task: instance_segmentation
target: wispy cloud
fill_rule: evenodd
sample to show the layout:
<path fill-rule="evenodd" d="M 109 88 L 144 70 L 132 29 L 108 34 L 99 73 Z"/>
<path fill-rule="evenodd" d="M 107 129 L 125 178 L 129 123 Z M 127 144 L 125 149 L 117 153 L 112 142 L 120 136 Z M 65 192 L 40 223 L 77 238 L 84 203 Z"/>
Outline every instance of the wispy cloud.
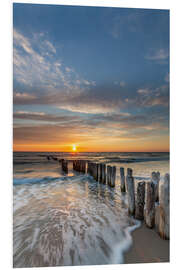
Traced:
<path fill-rule="evenodd" d="M 147 89 L 138 89 L 137 92 L 139 94 L 147 95 L 149 92 L 149 90 Z"/>
<path fill-rule="evenodd" d="M 145 56 L 146 59 L 154 61 L 161 60 L 161 61 L 164 60 L 168 59 L 169 55 L 168 50 L 161 48 L 162 49 L 154 50 L 150 50 L 152 51 Z"/>
<path fill-rule="evenodd" d="M 51 122 L 51 125 L 53 122 L 57 122 L 60 123 L 65 122 L 69 124 L 70 124 L 70 122 L 79 120 L 80 118 L 77 116 L 73 116 L 59 115 L 47 114 L 43 112 L 38 112 L 20 111 L 16 111 L 13 115 L 14 119 L 20 119 L 33 120 L 42 121 Z"/>
<path fill-rule="evenodd" d="M 27 104 L 54 105 L 60 109 L 64 109 L 69 111 L 90 114 L 95 114 L 118 113 L 131 109 L 145 109 L 145 108 L 158 106 L 162 107 L 168 107 L 169 103 L 169 85 L 166 84 L 156 88 L 140 88 L 134 91 L 130 88 L 118 88 L 118 86 L 104 87 L 101 88 L 97 86 L 93 88 L 79 93 L 75 91 L 69 94 L 68 92 L 59 92 L 40 95 L 32 98 L 31 97 L 27 98 L 25 93 L 23 94 L 14 93 L 14 104 L 22 105 Z"/>
<path fill-rule="evenodd" d="M 34 88 L 43 88 L 43 91 L 46 92 L 59 90 L 64 91 L 81 91 L 88 86 L 96 84 L 81 77 L 72 67 L 66 66 L 62 60 L 58 58 L 56 49 L 54 45 L 49 41 L 45 35 L 39 34 L 34 35 L 30 38 L 25 36 L 21 33 L 18 30 L 14 29 L 13 38 L 14 36 L 14 51 L 13 55 L 14 71 L 14 79 L 18 82 L 24 85 L 30 86 Z M 80 83 L 75 83 L 78 81 Z"/>

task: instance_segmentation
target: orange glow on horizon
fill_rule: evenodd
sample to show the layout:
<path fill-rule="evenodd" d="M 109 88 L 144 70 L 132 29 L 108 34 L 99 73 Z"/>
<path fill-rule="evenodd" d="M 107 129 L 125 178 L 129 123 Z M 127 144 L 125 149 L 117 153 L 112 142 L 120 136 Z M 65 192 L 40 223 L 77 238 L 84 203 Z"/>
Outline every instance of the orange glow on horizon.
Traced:
<path fill-rule="evenodd" d="M 140 145 L 134 144 L 127 144 L 127 142 L 123 142 L 125 143 L 117 144 L 108 144 L 102 145 L 98 144 L 94 145 L 90 144 L 82 145 L 77 146 L 72 144 L 63 146 L 58 145 L 54 145 L 28 144 L 14 144 L 13 151 L 16 152 L 46 152 L 71 152 L 75 153 L 80 152 L 169 152 L 169 145 L 166 144 L 168 143 L 157 144 L 159 143 L 139 144 Z"/>
<path fill-rule="evenodd" d="M 90 152 L 169 152 L 169 136 L 161 136 L 154 138 L 143 138 L 145 139 L 133 138 L 134 139 L 129 138 L 121 139 L 123 138 L 99 137 L 93 137 L 93 140 L 91 137 L 87 137 L 84 139 L 73 142 L 73 140 L 59 141 L 50 142 L 50 141 L 45 142 L 41 142 L 37 141 L 27 143 L 26 141 L 22 141 L 22 142 L 14 140 L 13 151 L 32 152 L 67 152 L 71 153 Z"/>

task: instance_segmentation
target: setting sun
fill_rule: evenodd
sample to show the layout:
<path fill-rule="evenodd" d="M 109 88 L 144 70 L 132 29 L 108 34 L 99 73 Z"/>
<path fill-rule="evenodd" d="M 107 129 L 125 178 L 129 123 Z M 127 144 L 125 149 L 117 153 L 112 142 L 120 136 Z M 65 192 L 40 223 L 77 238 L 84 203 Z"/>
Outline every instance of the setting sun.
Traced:
<path fill-rule="evenodd" d="M 76 151 L 76 145 L 73 145 L 72 148 L 73 151 Z"/>

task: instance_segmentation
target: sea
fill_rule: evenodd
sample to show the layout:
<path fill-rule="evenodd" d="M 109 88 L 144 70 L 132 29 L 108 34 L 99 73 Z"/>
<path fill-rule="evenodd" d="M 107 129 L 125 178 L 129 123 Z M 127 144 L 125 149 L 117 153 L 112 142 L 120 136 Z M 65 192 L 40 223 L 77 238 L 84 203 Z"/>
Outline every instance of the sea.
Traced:
<path fill-rule="evenodd" d="M 127 195 L 120 192 L 120 167 L 128 168 L 132 168 L 135 181 L 144 180 L 149 180 L 153 171 L 159 171 L 162 178 L 169 170 L 169 153 L 161 153 L 157 152 L 145 153 L 118 153 L 112 152 L 100 153 L 96 152 L 84 153 L 42 152 L 13 152 L 13 267 L 34 267 L 57 266 L 90 265 L 94 265 L 117 264 L 124 263 L 124 254 L 133 244 L 133 240 L 131 236 L 131 232 L 140 226 L 140 221 L 136 220 L 128 215 L 128 208 Z M 80 173 L 73 171 L 72 162 L 75 159 L 79 159 L 105 163 L 107 165 L 116 166 L 116 185 L 114 189 L 95 181 L 90 175 Z M 46 158 L 50 155 L 58 159 L 65 159 L 69 161 L 69 170 L 67 175 L 61 169 L 61 163 L 56 160 Z"/>

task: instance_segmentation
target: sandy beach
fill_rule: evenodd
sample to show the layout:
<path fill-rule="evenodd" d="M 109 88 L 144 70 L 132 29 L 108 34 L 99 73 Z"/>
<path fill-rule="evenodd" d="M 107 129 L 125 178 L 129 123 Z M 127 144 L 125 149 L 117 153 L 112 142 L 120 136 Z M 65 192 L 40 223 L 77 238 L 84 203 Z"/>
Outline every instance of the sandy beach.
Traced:
<path fill-rule="evenodd" d="M 155 230 L 147 228 L 145 224 L 143 223 L 141 227 L 135 230 L 132 234 L 133 240 L 133 244 L 129 250 L 125 255 L 124 257 L 124 261 L 126 264 L 141 263 L 150 263 L 165 262 L 169 262 L 169 240 L 165 240 L 161 239 Z"/>

